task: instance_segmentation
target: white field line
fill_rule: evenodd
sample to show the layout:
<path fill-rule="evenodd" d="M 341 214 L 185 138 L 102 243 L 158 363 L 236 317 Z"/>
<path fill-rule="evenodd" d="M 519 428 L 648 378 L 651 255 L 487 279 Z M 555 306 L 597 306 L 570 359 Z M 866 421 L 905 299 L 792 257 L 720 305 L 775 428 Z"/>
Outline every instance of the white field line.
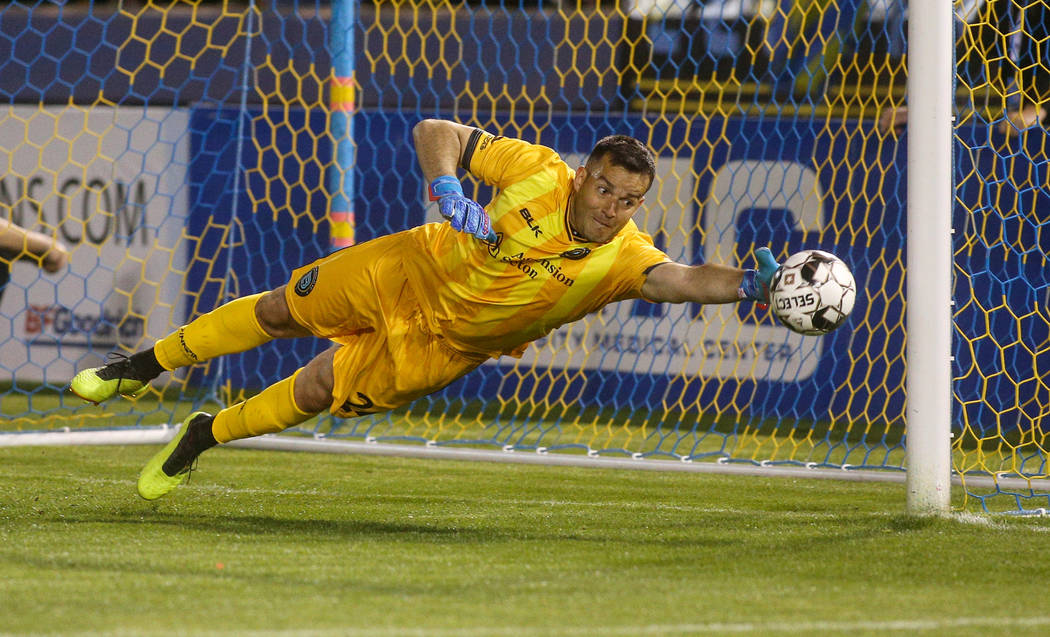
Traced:
<path fill-rule="evenodd" d="M 413 501 L 464 503 L 480 506 L 503 507 L 530 507 L 603 508 L 751 515 L 760 514 L 809 518 L 830 518 L 841 517 L 841 512 L 767 511 L 752 509 L 733 509 L 722 507 L 688 506 L 647 502 L 616 502 L 539 499 L 487 498 L 479 495 L 397 494 L 368 493 L 364 494 L 308 489 L 282 489 L 251 487 L 233 487 L 195 483 L 191 482 L 178 488 L 188 495 L 194 491 L 211 494 L 261 495 L 286 497 L 291 496 L 337 499 L 348 501 L 374 502 L 383 500 L 392 502 Z M 130 479 L 120 479 L 76 476 L 66 475 L 70 482 L 127 487 L 129 494 L 133 494 L 136 482 Z M 0 477 L 11 484 L 24 476 L 9 474 L 0 471 Z M 892 512 L 869 512 L 874 516 L 891 516 Z M 449 515 L 435 517 L 449 517 L 454 514 Z M 55 475 L 54 479 L 62 479 Z"/>
<path fill-rule="evenodd" d="M 188 492 L 195 491 L 211 494 L 231 494 L 342 499 L 348 501 L 374 502 L 382 500 L 394 502 L 401 501 L 421 501 L 459 503 L 496 508 L 523 507 L 607 508 L 660 511 L 679 511 L 699 513 L 809 519 L 833 519 L 842 517 L 842 513 L 835 511 L 805 511 L 740 509 L 712 506 L 687 506 L 672 504 L 645 502 L 615 502 L 532 499 L 495 498 L 478 496 L 367 493 L 361 494 L 305 489 L 281 489 L 250 487 L 231 487 L 198 483 L 181 486 L 180 490 Z M 956 512 L 944 517 L 965 524 L 970 524 L 1005 530 L 1029 529 L 1040 532 L 1050 532 L 1050 527 L 1032 525 L 1027 527 L 1006 524 L 992 516 L 965 512 Z M 75 476 L 67 476 L 73 482 L 127 487 L 129 494 L 133 494 L 135 485 L 134 480 Z M 447 514 L 421 514 L 409 516 L 415 519 L 433 519 L 464 518 L 483 519 L 491 517 L 480 513 L 464 514 L 451 512 Z M 891 517 L 899 513 L 891 511 L 870 511 L 862 514 L 871 517 Z M 0 472 L 0 477 L 10 482 L 16 481 L 23 476 Z"/>
<path fill-rule="evenodd" d="M 521 637 L 537 636 L 570 637 L 588 636 L 719 634 L 754 634 L 853 633 L 858 631 L 885 632 L 942 631 L 961 628 L 1015 629 L 1050 626 L 1050 616 L 1027 617 L 953 617 L 907 620 L 806 621 L 788 622 L 729 622 L 593 626 L 570 627 L 486 626 L 438 629 L 418 627 L 395 627 L 373 628 L 348 627 L 331 629 L 206 631 L 194 633 L 200 637 L 224 637 L 230 635 L 241 637 Z M 114 631 L 65 633 L 69 637 L 146 637 L 150 635 L 177 634 L 172 631 L 113 630 Z"/>

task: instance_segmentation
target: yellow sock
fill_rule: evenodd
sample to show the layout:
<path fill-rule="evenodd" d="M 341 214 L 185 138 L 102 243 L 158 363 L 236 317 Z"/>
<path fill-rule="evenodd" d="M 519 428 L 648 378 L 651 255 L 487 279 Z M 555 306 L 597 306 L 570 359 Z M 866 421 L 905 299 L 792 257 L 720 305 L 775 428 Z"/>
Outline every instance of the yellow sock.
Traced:
<path fill-rule="evenodd" d="M 262 328 L 255 314 L 255 306 L 262 293 L 237 299 L 195 319 L 154 344 L 154 352 L 160 365 L 169 371 L 184 366 L 205 361 L 226 354 L 243 352 L 273 340 Z"/>
<path fill-rule="evenodd" d="M 224 443 L 234 440 L 278 432 L 303 422 L 315 415 L 301 411 L 295 401 L 293 392 L 294 382 L 301 368 L 291 376 L 269 387 L 259 394 L 243 402 L 224 409 L 217 414 L 212 425 L 212 432 L 217 442 Z"/>

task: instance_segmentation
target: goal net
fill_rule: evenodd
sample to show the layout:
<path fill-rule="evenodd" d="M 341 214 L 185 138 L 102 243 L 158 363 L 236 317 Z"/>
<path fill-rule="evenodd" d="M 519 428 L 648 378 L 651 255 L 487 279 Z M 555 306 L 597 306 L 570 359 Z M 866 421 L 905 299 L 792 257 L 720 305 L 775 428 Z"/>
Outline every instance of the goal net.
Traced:
<path fill-rule="evenodd" d="M 288 434 L 361 441 L 639 459 L 902 472 L 904 468 L 905 346 L 906 134 L 892 125 L 903 120 L 907 14 L 899 0 L 638 1 L 585 3 L 299 2 L 8 3 L 0 9 L 0 216 L 63 241 L 73 252 L 69 268 L 49 275 L 18 249 L 0 254 L 0 271 L 11 270 L 0 304 L 1 438 L 42 431 L 142 430 L 177 421 L 199 406 L 224 407 L 291 373 L 327 345 L 314 339 L 278 342 L 161 378 L 144 398 L 92 406 L 63 392 L 75 370 L 101 364 L 111 352 L 129 355 L 226 300 L 285 284 L 292 268 L 345 245 L 439 219 L 425 204 L 409 131 L 423 117 L 440 117 L 551 146 L 577 162 L 601 136 L 623 132 L 645 141 L 658 156 L 658 177 L 637 221 L 675 261 L 751 265 L 752 250 L 769 245 L 780 260 L 805 247 L 833 252 L 851 265 L 860 292 L 848 325 L 825 337 L 798 337 L 753 304 L 719 307 L 625 302 L 554 332 L 520 358 L 491 361 L 450 387 L 396 412 L 343 421 L 323 416 Z M 1036 3 L 994 1 L 962 4 L 957 12 L 957 116 L 955 134 L 953 469 L 964 479 L 956 504 L 995 512 L 1045 509 L 1046 442 L 1050 352 L 1045 222 L 1050 220 L 1046 131 L 1047 23 Z M 482 202 L 487 189 L 464 179 Z"/>

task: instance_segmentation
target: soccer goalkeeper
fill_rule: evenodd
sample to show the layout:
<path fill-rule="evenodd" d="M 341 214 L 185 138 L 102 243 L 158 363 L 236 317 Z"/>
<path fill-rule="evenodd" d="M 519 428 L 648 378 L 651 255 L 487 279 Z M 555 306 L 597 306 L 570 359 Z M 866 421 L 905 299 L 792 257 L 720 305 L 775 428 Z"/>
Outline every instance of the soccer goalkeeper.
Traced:
<path fill-rule="evenodd" d="M 332 340 L 334 345 L 291 375 L 245 401 L 212 414 L 193 412 L 170 443 L 149 461 L 138 478 L 138 494 L 147 499 L 160 498 L 184 481 L 198 455 L 215 444 L 285 430 L 327 409 L 341 418 L 390 410 L 438 390 L 492 358 L 521 355 L 529 343 L 612 302 L 639 297 L 655 302 L 727 303 L 743 300 L 767 302 L 769 285 L 778 265 L 768 249 L 757 250 L 757 271 L 712 264 L 689 266 L 672 262 L 632 221 L 655 177 L 655 158 L 639 140 L 619 135 L 600 139 L 581 168 L 572 169 L 552 149 L 446 121 L 426 120 L 415 125 L 412 136 L 429 194 L 449 223 L 427 224 L 341 250 L 293 271 L 288 284 L 268 292 L 239 298 L 193 320 L 146 350 L 104 366 L 80 371 L 71 382 L 72 392 L 95 404 L 118 395 L 135 396 L 163 372 L 256 347 L 275 338 L 313 336 Z M 456 174 L 459 166 L 496 188 L 498 193 L 486 208 L 465 196 Z"/>

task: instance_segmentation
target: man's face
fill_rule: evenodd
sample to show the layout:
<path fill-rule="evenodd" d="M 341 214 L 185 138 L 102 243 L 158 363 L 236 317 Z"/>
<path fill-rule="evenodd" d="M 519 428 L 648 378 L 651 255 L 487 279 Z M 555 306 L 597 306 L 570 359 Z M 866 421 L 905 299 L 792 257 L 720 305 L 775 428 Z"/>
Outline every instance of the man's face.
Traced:
<path fill-rule="evenodd" d="M 651 183 L 649 175 L 631 172 L 620 166 L 608 164 L 608 157 L 601 157 L 590 165 L 578 168 L 574 180 L 574 195 L 569 210 L 569 220 L 576 233 L 591 242 L 604 243 L 612 239 L 627 223 L 640 206 Z"/>

